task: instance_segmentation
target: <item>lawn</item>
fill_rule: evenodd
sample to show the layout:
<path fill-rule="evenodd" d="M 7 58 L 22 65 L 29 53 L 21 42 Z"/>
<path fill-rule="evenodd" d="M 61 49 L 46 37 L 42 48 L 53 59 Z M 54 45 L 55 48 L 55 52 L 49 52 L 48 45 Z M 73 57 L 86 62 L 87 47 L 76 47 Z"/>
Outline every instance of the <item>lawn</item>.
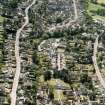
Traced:
<path fill-rule="evenodd" d="M 54 90 L 53 91 L 55 100 L 65 100 L 67 98 L 63 95 L 63 91 L 61 91 L 63 90 L 59 91 L 59 95 L 58 92 L 54 87 L 57 85 L 56 80 L 58 81 L 64 86 L 68 88 L 70 88 L 69 84 L 66 83 L 59 79 L 56 79 L 52 78 L 52 79 L 48 81 L 44 81 L 43 75 L 39 77 L 39 83 L 40 85 L 47 84 L 53 88 Z"/>
<path fill-rule="evenodd" d="M 105 0 L 98 0 L 98 3 L 105 3 Z"/>
<path fill-rule="evenodd" d="M 88 11 L 87 11 L 89 15 L 93 17 L 93 19 L 100 19 L 105 20 L 105 17 L 103 16 L 95 15 L 90 11 L 97 11 L 99 9 L 105 9 L 105 7 L 102 6 L 98 4 L 89 3 Z M 102 0 L 100 0 L 98 0 L 100 1 Z M 103 0 L 104 2 L 105 0 Z"/>
<path fill-rule="evenodd" d="M 100 19 L 105 20 L 105 17 L 101 16 L 93 16 L 94 19 Z"/>
<path fill-rule="evenodd" d="M 68 88 L 70 88 L 69 84 L 66 83 L 59 79 L 57 79 L 52 78 L 52 79 L 48 81 L 44 81 L 43 75 L 39 77 L 39 82 L 43 84 L 44 82 L 46 84 L 47 83 L 51 86 L 55 86 L 56 84 L 56 80 L 58 81 L 64 86 Z"/>
<path fill-rule="evenodd" d="M 55 100 L 65 100 L 67 98 L 63 95 L 63 91 L 59 91 L 59 95 L 57 90 L 54 90 L 54 96 Z"/>
<path fill-rule="evenodd" d="M 101 9 L 105 9 L 105 7 L 102 6 L 98 4 L 89 3 L 88 11 L 89 9 L 89 11 L 93 10 L 97 11 L 95 10 Z"/>
<path fill-rule="evenodd" d="M 0 22 L 3 22 L 4 18 L 5 17 L 0 16 Z"/>
<path fill-rule="evenodd" d="M 52 80 L 48 81 L 48 84 L 54 86 L 56 85 L 56 80 L 60 82 L 62 85 L 63 86 L 69 88 L 70 87 L 69 84 L 66 83 L 59 79 L 50 79 Z"/>

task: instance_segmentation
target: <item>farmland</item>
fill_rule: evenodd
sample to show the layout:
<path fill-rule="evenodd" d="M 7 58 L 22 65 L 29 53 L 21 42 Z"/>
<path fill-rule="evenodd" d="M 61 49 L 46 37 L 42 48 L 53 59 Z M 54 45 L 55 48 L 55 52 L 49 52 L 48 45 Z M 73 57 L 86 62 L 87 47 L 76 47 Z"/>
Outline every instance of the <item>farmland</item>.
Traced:
<path fill-rule="evenodd" d="M 92 19 L 100 19 L 105 20 L 105 16 L 101 16 L 95 13 L 96 11 L 100 10 L 104 10 L 105 8 L 105 6 L 103 6 L 99 3 L 102 3 L 101 0 L 98 1 L 100 2 L 96 3 L 98 4 L 92 3 L 90 0 L 87 12 L 90 13 L 88 14 L 94 18 Z M 104 2 L 105 2 L 105 1 L 104 0 Z"/>
<path fill-rule="evenodd" d="M 98 0 L 98 3 L 105 3 L 105 0 Z"/>

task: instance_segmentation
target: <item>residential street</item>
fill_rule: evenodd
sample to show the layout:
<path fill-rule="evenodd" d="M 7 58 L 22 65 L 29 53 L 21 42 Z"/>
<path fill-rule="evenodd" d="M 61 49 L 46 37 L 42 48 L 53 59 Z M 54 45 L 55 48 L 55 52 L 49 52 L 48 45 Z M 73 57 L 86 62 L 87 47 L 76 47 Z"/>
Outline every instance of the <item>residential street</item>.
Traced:
<path fill-rule="evenodd" d="M 105 103 L 105 0 L 0 0 L 0 105 L 104 105 Z"/>
<path fill-rule="evenodd" d="M 53 31 L 57 29 L 61 29 L 65 27 L 68 28 L 72 23 L 76 22 L 78 18 L 78 14 L 76 5 L 76 1 L 74 0 L 73 1 L 74 13 L 75 15 L 74 20 L 69 19 L 70 21 L 66 24 L 63 23 L 62 25 L 58 25 L 53 27 L 48 28 L 48 32 L 49 32 Z"/>
<path fill-rule="evenodd" d="M 74 8 L 75 16 L 75 20 L 78 19 L 78 14 L 77 9 L 76 2 L 77 1 L 73 0 Z"/>
<path fill-rule="evenodd" d="M 26 17 L 25 18 L 25 22 L 22 27 L 18 30 L 17 29 L 16 37 L 15 46 L 15 50 L 16 64 L 16 71 L 13 83 L 12 90 L 10 94 L 11 98 L 11 105 L 16 105 L 16 99 L 17 95 L 16 94 L 18 86 L 19 79 L 21 68 L 21 59 L 19 53 L 19 41 L 20 35 L 25 26 L 29 23 L 29 19 L 28 14 L 29 9 L 35 4 L 36 0 L 33 0 L 32 4 L 31 4 L 25 9 L 25 13 Z"/>
<path fill-rule="evenodd" d="M 105 84 L 104 79 L 103 79 L 98 66 L 97 59 L 97 54 L 98 50 L 97 52 L 98 48 L 98 44 L 99 36 L 97 36 L 97 37 L 94 44 L 94 50 L 92 60 L 93 58 L 94 67 L 96 71 L 96 74 L 100 82 L 100 83 L 103 87 L 105 90 Z"/>

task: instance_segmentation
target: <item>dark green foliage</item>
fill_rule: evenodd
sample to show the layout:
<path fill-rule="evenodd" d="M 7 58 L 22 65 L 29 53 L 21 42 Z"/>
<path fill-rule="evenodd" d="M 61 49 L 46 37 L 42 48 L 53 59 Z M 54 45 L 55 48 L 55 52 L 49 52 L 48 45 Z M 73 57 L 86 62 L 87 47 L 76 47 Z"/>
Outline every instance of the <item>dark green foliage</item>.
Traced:
<path fill-rule="evenodd" d="M 54 93 L 53 92 L 49 92 L 48 98 L 51 100 L 55 99 L 54 98 Z"/>
<path fill-rule="evenodd" d="M 81 74 L 80 77 L 80 82 L 86 86 L 87 88 L 92 89 L 93 89 L 93 87 L 92 80 L 90 76 L 87 75 L 89 74 Z"/>
<path fill-rule="evenodd" d="M 92 94 L 91 92 L 89 96 L 90 100 L 95 101 L 96 97 L 96 95 L 93 91 Z"/>
<path fill-rule="evenodd" d="M 88 74 L 81 74 L 80 79 L 80 81 L 81 83 L 90 82 L 91 78 L 90 80 L 90 77 L 88 77 Z"/>
<path fill-rule="evenodd" d="M 46 71 L 44 74 L 44 80 L 46 81 L 51 79 L 51 72 L 50 71 Z"/>
<path fill-rule="evenodd" d="M 38 64 L 39 62 L 37 55 L 37 54 L 38 53 L 34 52 L 32 58 L 32 60 L 34 64 Z"/>
<path fill-rule="evenodd" d="M 60 17 L 59 16 L 56 20 L 56 23 L 61 23 L 62 22 L 62 18 Z"/>
<path fill-rule="evenodd" d="M 105 16 L 105 9 L 99 9 L 96 11 L 97 15 L 104 16 Z"/>
<path fill-rule="evenodd" d="M 67 83 L 71 83 L 71 80 L 70 75 L 68 71 L 69 70 L 64 70 L 66 69 L 60 71 L 54 70 L 54 72 L 53 77 L 56 78 L 58 78 L 62 80 Z"/>
<path fill-rule="evenodd" d="M 91 0 L 92 3 L 97 4 L 97 0 Z"/>
<path fill-rule="evenodd" d="M 105 16 L 105 9 L 99 9 L 96 11 L 92 10 L 94 11 L 89 11 L 96 15 L 103 16 Z"/>
<path fill-rule="evenodd" d="M 58 70 L 54 70 L 54 72 L 53 77 L 56 78 L 54 79 L 59 78 L 59 71 Z"/>

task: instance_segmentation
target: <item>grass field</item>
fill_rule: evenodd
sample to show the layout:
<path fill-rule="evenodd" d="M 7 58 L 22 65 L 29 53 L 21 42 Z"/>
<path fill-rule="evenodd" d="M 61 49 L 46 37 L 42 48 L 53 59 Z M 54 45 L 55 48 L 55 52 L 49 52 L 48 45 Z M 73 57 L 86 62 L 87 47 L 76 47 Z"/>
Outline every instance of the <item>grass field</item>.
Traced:
<path fill-rule="evenodd" d="M 54 96 L 55 100 L 65 100 L 67 98 L 63 95 L 63 91 L 60 91 L 59 95 L 57 91 L 58 90 L 54 90 Z"/>
<path fill-rule="evenodd" d="M 0 22 L 3 22 L 4 18 L 5 17 L 0 16 Z"/>
<path fill-rule="evenodd" d="M 93 16 L 94 19 L 100 19 L 105 20 L 105 17 L 101 16 Z"/>
<path fill-rule="evenodd" d="M 90 15 L 94 18 L 92 19 L 100 19 L 105 20 L 105 17 L 103 16 L 95 15 L 90 11 L 97 11 L 99 9 L 105 9 L 105 7 L 102 6 L 98 4 L 94 4 L 89 2 L 89 4 L 88 11 L 87 11 L 89 15 Z M 105 0 L 99 0 L 100 2 L 103 1 L 105 2 Z"/>
<path fill-rule="evenodd" d="M 102 6 L 97 4 L 89 3 L 88 11 L 89 9 L 89 11 L 93 10 L 97 11 L 95 10 L 101 9 L 105 9 L 105 7 Z"/>
<path fill-rule="evenodd" d="M 66 83 L 59 79 L 56 79 L 52 78 L 52 79 L 48 81 L 44 81 L 44 80 L 43 76 L 40 76 L 39 78 L 39 82 L 42 83 L 47 83 L 52 86 L 55 86 L 56 84 L 56 80 L 57 80 L 64 86 L 69 88 L 70 87 L 69 84 Z"/>
<path fill-rule="evenodd" d="M 65 100 L 66 98 L 67 97 L 63 95 L 63 91 L 61 90 L 59 93 L 58 95 L 58 92 L 55 88 L 56 84 L 57 86 L 56 80 L 60 82 L 62 85 L 63 86 L 67 88 L 70 88 L 70 85 L 66 83 L 59 79 L 56 79 L 52 78 L 52 79 L 48 81 L 44 81 L 44 79 L 43 75 L 39 77 L 39 79 L 40 85 L 47 84 L 53 88 L 54 98 L 55 100 L 59 100 L 62 99 L 60 100 Z M 46 95 L 47 95 L 47 94 L 46 93 Z M 59 99 L 59 98 L 60 98 L 61 99 Z"/>
<path fill-rule="evenodd" d="M 97 0 L 99 4 L 100 3 L 105 3 L 105 0 Z"/>

